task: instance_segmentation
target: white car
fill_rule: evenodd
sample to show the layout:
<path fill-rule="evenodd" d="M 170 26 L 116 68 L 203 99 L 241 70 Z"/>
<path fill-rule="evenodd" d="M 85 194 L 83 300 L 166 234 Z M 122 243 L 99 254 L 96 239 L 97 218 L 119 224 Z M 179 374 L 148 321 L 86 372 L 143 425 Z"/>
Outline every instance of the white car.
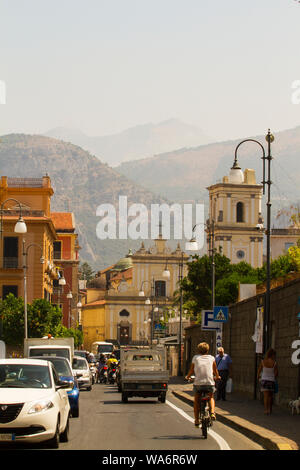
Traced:
<path fill-rule="evenodd" d="M 72 365 L 73 375 L 77 378 L 78 384 L 80 389 L 85 388 L 89 391 L 91 391 L 92 387 L 93 377 L 88 363 L 86 359 L 82 357 L 78 356 L 74 356 L 73 358 Z"/>
<path fill-rule="evenodd" d="M 14 441 L 35 443 L 45 441 L 52 448 L 58 448 L 60 439 L 63 443 L 68 441 L 70 407 L 67 393 L 65 388 L 69 387 L 69 383 L 61 381 L 52 363 L 44 360 L 30 359 L 0 359 L 0 443 L 4 441 L 8 443 Z"/>

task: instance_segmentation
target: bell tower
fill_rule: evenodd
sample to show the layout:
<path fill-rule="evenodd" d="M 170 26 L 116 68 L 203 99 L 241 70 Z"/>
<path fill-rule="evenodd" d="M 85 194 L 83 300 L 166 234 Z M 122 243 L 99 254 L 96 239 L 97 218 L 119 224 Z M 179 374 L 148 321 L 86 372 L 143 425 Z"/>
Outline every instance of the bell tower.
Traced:
<path fill-rule="evenodd" d="M 222 182 L 213 185 L 207 188 L 209 192 L 209 222 L 214 221 L 214 244 L 216 252 L 220 252 L 229 258 L 233 264 L 244 261 L 252 265 L 254 268 L 263 266 L 263 238 L 262 225 L 263 221 L 261 211 L 262 185 L 256 183 L 255 171 L 251 169 L 241 170 L 236 158 L 228 176 L 224 176 Z"/>

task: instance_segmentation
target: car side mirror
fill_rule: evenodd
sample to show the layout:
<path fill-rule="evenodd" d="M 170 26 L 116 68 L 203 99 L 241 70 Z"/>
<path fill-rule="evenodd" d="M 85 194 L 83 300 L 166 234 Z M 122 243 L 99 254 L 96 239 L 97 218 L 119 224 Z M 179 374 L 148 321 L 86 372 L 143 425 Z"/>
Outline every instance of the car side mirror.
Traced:
<path fill-rule="evenodd" d="M 70 382 L 68 381 L 59 380 L 56 386 L 56 389 L 65 389 L 70 387 Z"/>

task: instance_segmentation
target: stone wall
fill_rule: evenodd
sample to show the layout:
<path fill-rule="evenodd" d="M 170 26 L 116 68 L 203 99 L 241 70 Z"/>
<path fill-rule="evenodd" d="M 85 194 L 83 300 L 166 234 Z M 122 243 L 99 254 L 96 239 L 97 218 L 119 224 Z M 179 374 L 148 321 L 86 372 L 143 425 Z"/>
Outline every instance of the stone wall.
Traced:
<path fill-rule="evenodd" d="M 293 364 L 291 358 L 294 351 L 291 347 L 293 341 L 299 339 L 299 323 L 297 317 L 300 307 L 298 300 L 300 296 L 300 279 L 297 279 L 271 290 L 270 327 L 270 336 L 271 346 L 276 350 L 279 373 L 279 392 L 276 396 L 276 402 L 281 405 L 285 405 L 292 399 L 296 399 L 300 394 L 300 366 Z M 263 303 L 263 295 L 259 295 L 230 306 L 230 314 L 228 322 L 223 325 L 223 345 L 225 352 L 229 353 L 233 361 L 233 376 L 234 390 L 246 394 L 251 398 L 261 399 L 259 384 L 256 379 L 258 367 L 263 355 L 255 353 L 255 343 L 252 338 L 255 328 L 257 306 Z M 206 341 L 211 345 L 211 352 L 215 353 L 215 333 L 203 332 L 200 325 L 185 329 L 184 373 L 186 371 L 199 342 Z"/>

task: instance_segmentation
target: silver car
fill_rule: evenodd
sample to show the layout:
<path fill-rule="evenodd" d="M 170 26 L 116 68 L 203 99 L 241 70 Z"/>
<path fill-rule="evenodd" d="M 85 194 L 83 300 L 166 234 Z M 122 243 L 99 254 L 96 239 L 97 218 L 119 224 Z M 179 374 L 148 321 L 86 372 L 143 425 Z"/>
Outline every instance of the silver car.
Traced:
<path fill-rule="evenodd" d="M 92 385 L 93 377 L 88 363 L 86 359 L 82 357 L 78 356 L 74 356 L 73 358 L 72 365 L 73 375 L 77 378 L 78 384 L 80 389 L 85 388 L 89 391 L 93 390 L 92 389 Z"/>

